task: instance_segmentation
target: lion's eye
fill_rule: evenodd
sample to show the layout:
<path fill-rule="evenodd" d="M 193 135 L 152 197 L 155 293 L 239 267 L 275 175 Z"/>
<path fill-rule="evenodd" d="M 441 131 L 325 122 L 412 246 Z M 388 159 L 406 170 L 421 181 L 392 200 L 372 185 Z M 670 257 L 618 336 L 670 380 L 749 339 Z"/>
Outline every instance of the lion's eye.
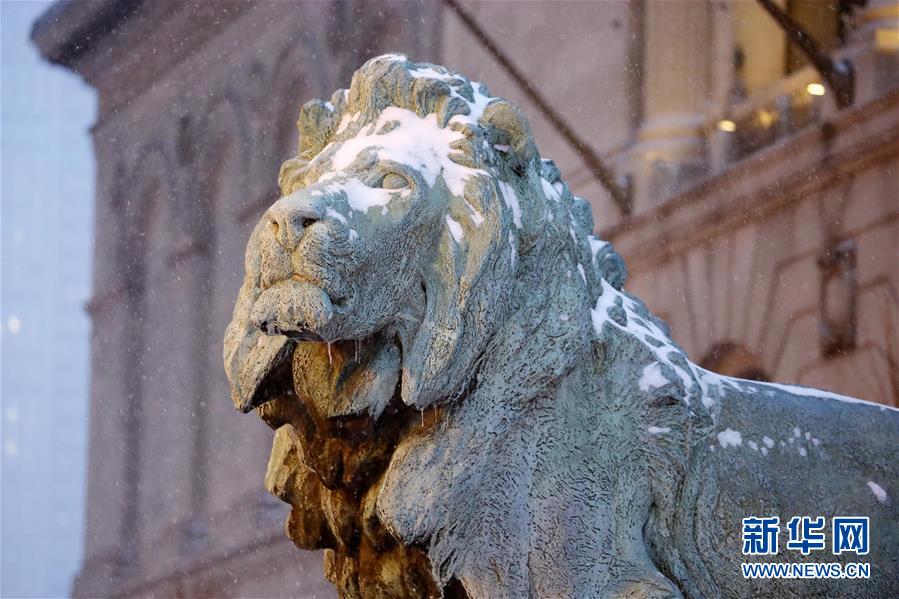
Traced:
<path fill-rule="evenodd" d="M 402 189 L 409 186 L 408 180 L 404 177 L 395 173 L 387 173 L 381 181 L 381 187 L 385 189 Z"/>

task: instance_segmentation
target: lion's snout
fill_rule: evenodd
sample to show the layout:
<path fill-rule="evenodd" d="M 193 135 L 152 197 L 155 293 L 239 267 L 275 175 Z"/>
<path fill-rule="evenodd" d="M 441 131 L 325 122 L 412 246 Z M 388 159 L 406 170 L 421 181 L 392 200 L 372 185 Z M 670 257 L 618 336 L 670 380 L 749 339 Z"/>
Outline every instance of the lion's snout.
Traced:
<path fill-rule="evenodd" d="M 301 191 L 282 198 L 275 202 L 267 211 L 265 217 L 269 231 L 281 247 L 288 252 L 294 251 L 298 246 L 305 232 L 322 219 L 324 212 L 323 205 L 308 193 Z"/>
<path fill-rule="evenodd" d="M 257 241 L 260 259 L 259 276 L 259 286 L 262 291 L 289 279 L 305 281 L 322 288 L 338 302 L 345 298 L 347 293 L 346 285 L 341 275 L 359 251 L 358 235 L 348 226 L 346 217 L 337 210 L 339 197 L 325 189 L 313 187 L 297 191 L 278 200 L 263 215 L 260 234 Z"/>

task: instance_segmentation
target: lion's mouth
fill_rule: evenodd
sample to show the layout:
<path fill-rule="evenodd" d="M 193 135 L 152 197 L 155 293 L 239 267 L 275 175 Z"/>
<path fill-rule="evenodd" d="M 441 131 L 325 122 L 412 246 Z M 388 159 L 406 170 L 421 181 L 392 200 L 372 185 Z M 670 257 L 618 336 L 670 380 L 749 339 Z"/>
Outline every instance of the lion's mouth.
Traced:
<path fill-rule="evenodd" d="M 252 325 L 265 334 L 275 336 L 280 335 L 299 341 L 335 342 L 344 339 L 354 339 L 369 335 L 370 331 L 355 331 L 347 318 L 350 308 L 351 285 L 333 271 L 310 265 L 301 272 L 294 272 L 287 277 L 275 280 L 262 276 L 259 282 L 259 294 L 255 299 L 250 317 Z"/>
<path fill-rule="evenodd" d="M 402 374 L 402 348 L 408 346 L 420 326 L 423 314 L 412 306 L 425 303 L 424 291 L 419 302 L 410 302 L 391 319 L 379 320 L 366 312 L 371 306 L 341 294 L 347 285 L 327 272 L 313 280 L 308 276 L 292 276 L 262 285 L 258 278 L 255 288 L 243 303 L 239 303 L 227 335 L 225 360 L 235 406 L 246 413 L 278 396 L 272 384 L 274 373 L 283 369 L 299 354 L 319 356 L 317 360 L 307 360 L 332 388 L 326 393 L 320 388 L 320 413 L 325 417 L 344 416 L 366 413 L 376 417 L 399 391 Z M 349 379 L 358 378 L 358 385 Z"/>
<path fill-rule="evenodd" d="M 269 338 L 284 337 L 293 342 L 288 355 L 292 356 L 296 392 L 310 398 L 319 416 L 326 418 L 341 417 L 365 413 L 377 417 L 394 395 L 401 370 L 399 345 L 395 339 L 382 330 L 370 331 L 346 318 L 348 309 L 332 300 L 331 294 L 320 286 L 300 277 L 292 277 L 276 283 L 261 292 L 253 304 L 250 320 L 253 327 Z M 253 403 L 256 407 L 268 400 L 271 396 L 260 396 Z"/>
<path fill-rule="evenodd" d="M 328 341 L 318 334 L 313 331 L 305 329 L 296 329 L 282 330 L 276 322 L 263 321 L 258 324 L 258 328 L 264 333 L 271 336 L 276 336 L 281 335 L 295 341 L 306 341 L 313 342 L 328 343 Z"/>
<path fill-rule="evenodd" d="M 274 336 L 281 335 L 295 340 L 332 342 L 338 340 L 335 319 L 335 307 L 330 294 L 319 286 L 303 279 L 292 277 L 269 286 L 260 293 L 253 306 L 251 314 L 252 325 L 267 335 Z"/>

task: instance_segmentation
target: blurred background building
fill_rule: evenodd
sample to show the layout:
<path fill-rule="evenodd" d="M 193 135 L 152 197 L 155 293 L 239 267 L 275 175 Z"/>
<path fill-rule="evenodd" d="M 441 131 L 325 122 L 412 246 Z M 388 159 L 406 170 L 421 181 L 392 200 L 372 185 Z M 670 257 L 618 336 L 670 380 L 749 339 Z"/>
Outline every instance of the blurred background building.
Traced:
<path fill-rule="evenodd" d="M 851 64 L 852 86 L 831 85 L 756 0 L 628 0 L 604 2 L 229 2 L 73 1 L 57 3 L 35 23 L 32 38 L 46 59 L 79 73 L 98 93 L 98 117 L 92 131 L 97 167 L 93 294 L 88 306 L 92 327 L 90 442 L 84 564 L 73 589 L 77 596 L 330 596 L 318 555 L 296 551 L 283 534 L 284 509 L 261 487 L 271 436 L 261 422 L 233 411 L 221 363 L 221 339 L 243 272 L 242 252 L 252 226 L 275 197 L 278 166 L 296 147 L 295 119 L 302 103 L 348 85 L 352 71 L 370 56 L 391 50 L 450 66 L 520 104 L 529 115 L 543 156 L 555 159 L 572 189 L 592 202 L 597 231 L 623 254 L 631 272 L 628 287 L 667 321 L 694 361 L 727 374 L 815 386 L 899 406 L 899 3 L 893 0 L 781 0 L 777 3 L 831 57 L 838 79 Z"/>

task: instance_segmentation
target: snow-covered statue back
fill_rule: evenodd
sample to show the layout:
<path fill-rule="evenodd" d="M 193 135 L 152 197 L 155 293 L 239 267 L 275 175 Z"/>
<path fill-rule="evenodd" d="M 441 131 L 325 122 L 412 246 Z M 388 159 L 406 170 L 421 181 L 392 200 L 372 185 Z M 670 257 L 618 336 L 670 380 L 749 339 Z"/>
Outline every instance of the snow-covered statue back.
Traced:
<path fill-rule="evenodd" d="M 325 572 L 344 596 L 585 597 L 839 595 L 883 596 L 899 589 L 899 459 L 899 411 L 824 392 L 722 377 L 696 367 L 670 338 L 667 326 L 624 290 L 625 266 L 610 245 L 595 238 L 589 204 L 571 194 L 552 161 L 541 160 L 525 115 L 509 101 L 491 97 L 486 88 L 442 67 L 388 55 L 370 60 L 355 73 L 350 89 L 305 105 L 299 118 L 299 155 L 284 163 L 279 178 L 282 196 L 262 217 L 247 246 L 246 274 L 225 339 L 225 364 L 237 408 L 256 412 L 277 431 L 266 480 L 269 490 L 292 505 L 287 534 L 302 548 L 326 548 Z M 743 556 L 742 519 L 803 516 L 869 516 L 871 544 L 867 555 L 824 553 L 813 561 L 870 562 L 870 580 L 745 580 L 740 563 L 789 558 Z"/>

